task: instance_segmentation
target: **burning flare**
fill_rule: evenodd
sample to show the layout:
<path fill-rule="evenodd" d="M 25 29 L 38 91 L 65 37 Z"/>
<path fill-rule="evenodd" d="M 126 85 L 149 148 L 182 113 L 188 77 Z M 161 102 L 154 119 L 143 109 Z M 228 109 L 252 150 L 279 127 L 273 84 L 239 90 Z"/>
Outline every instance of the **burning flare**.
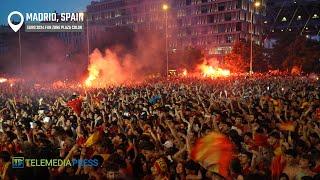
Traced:
<path fill-rule="evenodd" d="M 136 67 L 132 60 L 130 56 L 126 56 L 121 59 L 116 53 L 116 51 L 112 51 L 108 49 L 102 54 L 97 48 L 90 56 L 88 70 L 89 74 L 87 78 L 84 82 L 84 86 L 89 87 L 93 87 L 97 88 L 115 85 L 118 85 L 132 81 L 132 76 L 135 71 Z"/>
<path fill-rule="evenodd" d="M 204 63 L 199 64 L 197 68 L 201 75 L 201 76 L 205 77 L 214 78 L 223 77 L 227 77 L 231 75 L 230 70 L 226 69 L 223 69 L 219 67 L 219 61 L 218 61 L 214 58 L 207 59 L 205 58 L 203 62 Z"/>
<path fill-rule="evenodd" d="M 89 87 L 92 86 L 93 81 L 94 81 L 98 78 L 99 74 L 99 70 L 93 63 L 92 65 L 88 67 L 89 75 L 87 79 L 85 81 L 85 85 Z"/>
<path fill-rule="evenodd" d="M 182 74 L 183 76 L 187 76 L 188 73 L 186 69 L 183 69 Z"/>
<path fill-rule="evenodd" d="M 8 81 L 9 80 L 5 78 L 1 78 L 0 76 L 0 83 L 4 83 Z"/>
<path fill-rule="evenodd" d="M 200 67 L 201 72 L 204 77 L 216 78 L 219 77 L 225 77 L 230 76 L 230 71 L 226 69 L 223 69 L 218 67 L 214 67 L 209 65 L 203 64 L 201 64 Z"/>

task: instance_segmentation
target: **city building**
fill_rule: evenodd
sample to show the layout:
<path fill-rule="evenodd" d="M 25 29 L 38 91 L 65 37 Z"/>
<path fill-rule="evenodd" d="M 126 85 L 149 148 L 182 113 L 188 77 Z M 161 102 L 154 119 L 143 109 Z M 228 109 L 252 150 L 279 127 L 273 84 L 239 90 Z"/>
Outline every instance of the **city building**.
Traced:
<path fill-rule="evenodd" d="M 59 32 L 55 33 L 58 39 L 62 40 L 67 47 L 66 52 L 67 50 L 67 57 L 70 56 L 74 53 L 76 53 L 84 49 L 84 45 L 86 41 L 85 37 L 85 32 Z M 55 12 L 57 14 L 57 18 L 61 18 L 60 14 Z"/>
<path fill-rule="evenodd" d="M 264 24 L 266 12 L 266 5 L 265 0 L 254 1 L 252 0 L 171 0 L 167 1 L 161 0 L 101 0 L 99 1 L 93 1 L 87 7 L 87 12 L 89 24 L 89 28 L 90 40 L 94 41 L 98 37 L 98 32 L 103 30 L 108 27 L 126 26 L 137 32 L 149 30 L 152 31 L 161 31 L 165 32 L 167 26 L 169 50 L 178 50 L 187 47 L 194 47 L 201 48 L 208 55 L 222 56 L 231 51 L 233 43 L 238 40 L 251 40 L 251 33 L 253 33 L 253 41 L 260 45 L 264 31 Z M 168 8 L 164 10 L 163 7 L 164 4 L 168 4 Z M 253 30 L 251 32 L 251 22 Z"/>
<path fill-rule="evenodd" d="M 9 26 L 1 25 L 0 28 L 0 56 L 5 54 L 8 51 L 9 47 L 9 43 L 6 39 L 7 34 L 12 31 L 10 27 Z"/>
<path fill-rule="evenodd" d="M 85 48 L 83 48 L 86 41 L 84 32 L 58 32 L 57 35 L 58 39 L 62 40 L 67 47 L 67 52 L 68 52 L 67 56 L 69 56 L 80 51 L 84 49 Z"/>

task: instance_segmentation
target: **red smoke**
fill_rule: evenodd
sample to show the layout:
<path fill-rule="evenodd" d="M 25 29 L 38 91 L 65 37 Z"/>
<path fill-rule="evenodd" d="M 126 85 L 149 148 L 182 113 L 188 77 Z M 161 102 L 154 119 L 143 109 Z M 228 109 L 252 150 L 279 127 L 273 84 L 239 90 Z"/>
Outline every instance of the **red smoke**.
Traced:
<path fill-rule="evenodd" d="M 130 80 L 132 80 L 133 76 L 136 72 L 136 68 L 134 64 L 130 55 L 125 56 L 123 59 L 119 58 L 117 54 L 108 49 L 105 51 L 104 55 L 96 48 L 90 56 L 88 71 L 89 73 L 88 77 L 84 82 L 87 87 L 104 87 L 110 85 L 117 85 L 125 83 Z"/>

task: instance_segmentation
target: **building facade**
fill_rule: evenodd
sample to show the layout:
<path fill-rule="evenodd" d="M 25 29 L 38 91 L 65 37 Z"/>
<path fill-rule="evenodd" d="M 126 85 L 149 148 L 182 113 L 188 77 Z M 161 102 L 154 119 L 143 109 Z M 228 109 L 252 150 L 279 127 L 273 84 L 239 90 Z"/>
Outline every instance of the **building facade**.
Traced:
<path fill-rule="evenodd" d="M 104 27 L 110 27 L 125 26 L 129 27 L 136 32 L 148 30 L 153 31 L 165 31 L 166 27 L 166 19 L 167 21 L 167 33 L 169 49 L 179 50 L 188 47 L 196 47 L 202 49 L 206 54 L 213 55 L 223 55 L 231 51 L 234 42 L 242 39 L 247 40 L 251 39 L 251 33 L 253 33 L 253 38 L 255 43 L 260 44 L 264 30 L 264 24 L 266 12 L 266 5 L 265 0 L 259 0 L 260 6 L 255 8 L 254 3 L 257 1 L 249 0 L 171 0 L 167 1 L 161 0 L 103 0 L 99 1 L 93 1 L 87 6 L 87 10 L 89 25 L 90 39 L 94 40 L 99 28 L 102 32 Z M 163 10 L 162 7 L 166 2 L 170 8 L 166 11 Z M 251 22 L 253 27 L 251 32 Z"/>
<path fill-rule="evenodd" d="M 7 52 L 9 48 L 9 43 L 6 39 L 5 37 L 9 34 L 8 33 L 12 31 L 10 27 L 9 26 L 1 25 L 0 28 L 0 56 L 3 55 L 5 55 Z"/>
<path fill-rule="evenodd" d="M 67 48 L 67 52 L 68 52 L 67 56 L 71 55 L 80 51 L 84 49 L 83 46 L 84 48 L 85 41 L 86 41 L 84 32 L 59 32 L 55 34 L 57 34 L 57 38 L 61 40 L 66 44 Z"/>

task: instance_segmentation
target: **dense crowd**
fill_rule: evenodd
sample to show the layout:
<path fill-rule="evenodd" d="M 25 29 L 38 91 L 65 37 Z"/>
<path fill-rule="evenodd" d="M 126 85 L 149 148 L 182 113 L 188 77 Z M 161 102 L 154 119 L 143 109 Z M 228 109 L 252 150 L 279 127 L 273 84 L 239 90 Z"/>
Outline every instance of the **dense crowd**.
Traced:
<path fill-rule="evenodd" d="M 115 179 L 171 180 L 198 179 L 313 179 L 320 179 L 320 83 L 307 77 L 279 76 L 260 76 L 247 78 L 243 77 L 219 79 L 195 79 L 191 78 L 150 81 L 136 85 L 111 87 L 102 89 L 55 89 L 29 87 L 23 84 L 11 86 L 4 83 L 0 85 L 0 179 Z M 207 170 L 203 164 L 191 158 L 190 154 L 197 139 L 214 131 L 223 134 L 234 144 L 234 152 L 227 177 L 223 177 L 220 173 Z M 95 165 L 81 165 L 50 167 L 34 167 L 27 163 L 21 168 L 13 168 L 13 157 L 23 157 L 27 159 L 77 159 L 81 160 L 90 159 L 97 160 Z M 81 101 L 81 108 L 79 112 L 71 108 L 68 102 L 76 100 Z M 282 130 L 279 125 L 288 122 L 292 122 L 295 130 Z"/>

